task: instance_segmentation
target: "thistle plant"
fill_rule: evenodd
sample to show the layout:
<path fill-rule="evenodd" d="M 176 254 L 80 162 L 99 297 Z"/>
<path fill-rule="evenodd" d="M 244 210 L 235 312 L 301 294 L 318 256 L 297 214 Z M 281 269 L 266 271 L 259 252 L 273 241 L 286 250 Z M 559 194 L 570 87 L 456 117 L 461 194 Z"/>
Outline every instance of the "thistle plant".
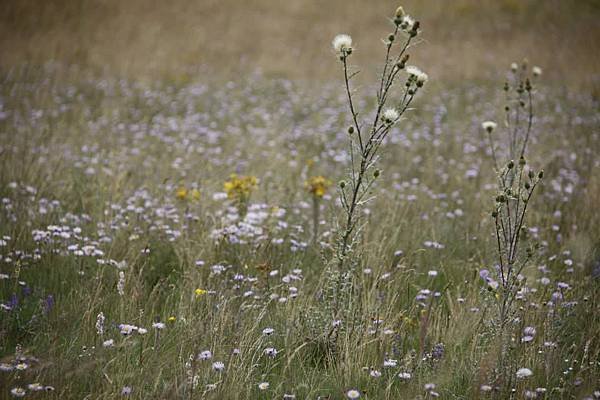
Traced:
<path fill-rule="evenodd" d="M 482 127 L 487 135 L 497 177 L 497 191 L 494 208 L 491 215 L 494 221 L 497 250 L 498 281 L 485 269 L 480 275 L 487 281 L 491 288 L 498 290 L 498 313 L 501 330 L 510 319 L 512 307 L 522 282 L 521 273 L 535 253 L 533 246 L 525 247 L 527 236 L 526 218 L 534 192 L 543 177 L 543 171 L 536 172 L 527 166 L 525 155 L 534 119 L 533 106 L 533 87 L 527 73 L 527 65 L 525 61 L 520 67 L 515 64 L 511 65 L 512 82 L 506 82 L 504 86 L 507 102 L 505 106 L 505 130 L 508 141 L 508 161 L 499 166 L 494 137 L 498 126 L 494 121 L 483 122 Z M 540 76 L 541 70 L 535 66 L 532 70 L 534 77 Z"/>
<path fill-rule="evenodd" d="M 345 217 L 339 230 L 339 236 L 335 254 L 337 261 L 338 270 L 343 271 L 348 256 L 354 248 L 361 229 L 361 209 L 371 199 L 370 195 L 373 184 L 382 172 L 376 167 L 381 147 L 392 128 L 399 122 L 429 77 L 418 68 L 407 64 L 409 57 L 408 50 L 419 33 L 420 24 L 405 13 L 402 7 L 398 7 L 392 20 L 394 28 L 384 41 L 386 50 L 385 57 L 375 96 L 376 103 L 374 115 L 363 119 L 356 107 L 355 94 L 351 86 L 351 82 L 359 72 L 351 67 L 349 62 L 353 53 L 352 38 L 345 34 L 337 35 L 332 42 L 335 51 L 342 65 L 343 78 L 352 124 L 348 129 L 350 164 L 348 178 L 339 183 L 339 196 Z M 398 97 L 393 96 L 399 80 L 405 82 Z M 401 71 L 406 71 L 407 77 L 403 80 Z"/>

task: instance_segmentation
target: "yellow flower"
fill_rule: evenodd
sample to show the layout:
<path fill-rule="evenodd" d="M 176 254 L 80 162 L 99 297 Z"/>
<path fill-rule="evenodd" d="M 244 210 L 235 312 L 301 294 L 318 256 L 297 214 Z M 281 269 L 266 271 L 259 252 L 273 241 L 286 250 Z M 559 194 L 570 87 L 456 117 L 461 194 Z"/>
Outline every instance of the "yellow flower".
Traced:
<path fill-rule="evenodd" d="M 168 318 L 168 322 L 174 322 L 176 321 L 176 317 L 175 316 L 171 316 Z"/>
<path fill-rule="evenodd" d="M 305 183 L 305 187 L 307 191 L 313 195 L 318 198 L 322 198 L 325 194 L 328 188 L 331 186 L 332 182 L 324 177 L 322 176 L 315 176 L 308 179 Z"/>
<path fill-rule="evenodd" d="M 187 196 L 188 192 L 188 190 L 184 187 L 182 186 L 178 188 L 176 192 L 176 198 L 180 200 L 185 200 Z"/>
<path fill-rule="evenodd" d="M 239 176 L 236 174 L 231 174 L 229 179 L 224 184 L 224 189 L 226 192 L 229 199 L 234 199 L 242 201 L 246 200 L 252 191 L 257 185 L 258 181 L 255 176 Z"/>
<path fill-rule="evenodd" d="M 200 297 L 201 296 L 206 294 L 207 292 L 207 291 L 203 289 L 197 288 L 195 291 L 196 296 Z"/>
<path fill-rule="evenodd" d="M 199 190 L 197 189 L 193 189 L 191 192 L 191 198 L 196 201 L 200 200 L 201 194 Z"/>

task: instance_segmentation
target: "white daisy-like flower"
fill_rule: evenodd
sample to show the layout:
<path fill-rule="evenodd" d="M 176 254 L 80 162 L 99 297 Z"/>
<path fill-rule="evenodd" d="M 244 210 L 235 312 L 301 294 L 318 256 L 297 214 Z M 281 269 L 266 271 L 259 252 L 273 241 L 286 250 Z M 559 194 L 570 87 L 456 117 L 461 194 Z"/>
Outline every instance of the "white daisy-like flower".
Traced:
<path fill-rule="evenodd" d="M 262 333 L 267 336 L 268 336 L 274 333 L 274 329 L 269 327 L 264 329 L 263 329 Z"/>
<path fill-rule="evenodd" d="M 218 361 L 216 362 L 214 362 L 212 366 L 213 370 L 218 371 L 216 372 L 221 372 L 224 370 L 225 366 L 226 365 L 222 362 Z"/>
<path fill-rule="evenodd" d="M 270 384 L 267 382 L 262 382 L 258 384 L 258 388 L 261 390 L 267 390 L 269 388 Z"/>
<path fill-rule="evenodd" d="M 341 53 L 352 49 L 352 39 L 349 35 L 345 34 L 339 34 L 334 37 L 334 38 L 332 42 L 333 47 L 336 52 Z"/>
<path fill-rule="evenodd" d="M 272 358 L 275 358 L 278 352 L 275 348 L 271 347 L 269 347 L 264 350 L 264 354 Z"/>
<path fill-rule="evenodd" d="M 356 399 L 360 398 L 360 393 L 358 390 L 354 389 L 351 389 L 346 392 L 346 397 L 349 399 Z"/>
<path fill-rule="evenodd" d="M 114 340 L 112 339 L 108 339 L 110 340 L 105 340 L 102 345 L 106 348 L 109 348 L 114 346 Z"/>
<path fill-rule="evenodd" d="M 541 75 L 542 73 L 542 69 L 540 67 L 536 66 L 535 65 L 532 69 L 533 76 L 536 77 Z"/>
<path fill-rule="evenodd" d="M 412 376 L 410 373 L 406 372 L 402 372 L 398 374 L 398 377 L 403 380 L 409 380 L 413 377 Z"/>
<path fill-rule="evenodd" d="M 396 367 L 398 363 L 399 362 L 395 359 L 385 359 L 383 365 L 385 368 Z"/>
<path fill-rule="evenodd" d="M 11 394 L 15 397 L 24 397 L 26 394 L 26 390 L 20 387 L 16 387 L 12 389 L 11 390 Z"/>
<path fill-rule="evenodd" d="M 480 390 L 483 392 L 490 392 L 492 389 L 493 388 L 489 385 L 484 385 L 486 384 L 482 385 L 481 384 Z"/>
<path fill-rule="evenodd" d="M 382 375 L 380 371 L 372 369 L 370 372 L 370 376 L 374 378 L 378 378 Z"/>
<path fill-rule="evenodd" d="M 520 368 L 516 373 L 517 378 L 522 379 L 529 377 L 533 375 L 533 373 L 530 369 L 526 368 Z"/>
<path fill-rule="evenodd" d="M 498 124 L 492 121 L 484 121 L 481 126 L 486 131 L 490 133 L 494 131 L 496 129 L 497 125 Z"/>
<path fill-rule="evenodd" d="M 152 324 L 152 327 L 158 330 L 164 329 L 165 328 L 165 324 L 161 322 L 156 322 Z"/>
<path fill-rule="evenodd" d="M 383 115 L 384 121 L 387 123 L 391 123 L 397 120 L 399 116 L 399 114 L 397 110 L 393 108 L 388 108 L 384 110 Z"/>
<path fill-rule="evenodd" d="M 212 352 L 209 350 L 205 350 L 198 354 L 197 359 L 200 360 L 208 360 L 212 358 Z"/>

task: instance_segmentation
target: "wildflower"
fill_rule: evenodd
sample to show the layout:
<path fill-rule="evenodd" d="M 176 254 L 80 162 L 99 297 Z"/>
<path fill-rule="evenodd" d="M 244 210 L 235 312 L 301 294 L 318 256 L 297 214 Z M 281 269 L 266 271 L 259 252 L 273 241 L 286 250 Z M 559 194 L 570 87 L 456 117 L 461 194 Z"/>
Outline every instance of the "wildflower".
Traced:
<path fill-rule="evenodd" d="M 264 329 L 263 329 L 262 333 L 267 336 L 272 335 L 270 334 L 274 333 L 274 329 L 269 327 Z"/>
<path fill-rule="evenodd" d="M 483 392 L 490 392 L 492 389 L 493 388 L 489 385 L 484 385 L 486 384 L 482 385 L 481 384 L 480 390 Z"/>
<path fill-rule="evenodd" d="M 141 327 L 137 329 L 137 332 L 141 335 L 143 335 L 147 333 L 148 332 L 147 329 L 143 328 L 142 329 Z"/>
<path fill-rule="evenodd" d="M 334 37 L 332 44 L 335 51 L 341 55 L 348 54 L 352 53 L 352 39 L 349 35 L 345 34 L 339 34 Z"/>
<path fill-rule="evenodd" d="M 11 390 L 11 394 L 15 397 L 23 397 L 26 395 L 26 391 L 22 388 L 20 387 L 16 387 Z"/>
<path fill-rule="evenodd" d="M 95 327 L 96 327 L 97 333 L 99 335 L 103 335 L 104 331 L 105 316 L 104 315 L 101 311 L 97 316 L 97 319 Z"/>
<path fill-rule="evenodd" d="M 377 370 L 373 369 L 371 369 L 370 374 L 371 377 L 375 378 L 379 378 L 381 376 L 381 372 Z"/>
<path fill-rule="evenodd" d="M 225 366 L 223 362 L 217 361 L 218 362 L 214 362 L 212 365 L 213 370 L 217 372 L 221 372 L 224 370 Z"/>
<path fill-rule="evenodd" d="M 197 359 L 200 360 L 208 360 L 212 358 L 212 352 L 209 350 L 205 350 L 198 354 Z"/>
<path fill-rule="evenodd" d="M 417 84 L 422 86 L 428 79 L 428 75 L 422 71 L 417 67 L 412 65 L 406 67 L 406 71 L 409 76 L 410 81 L 411 80 L 415 80 Z"/>
<path fill-rule="evenodd" d="M 123 271 L 119 271 L 119 279 L 117 285 L 117 290 L 119 295 L 122 296 L 124 295 L 125 280 L 125 276 Z"/>
<path fill-rule="evenodd" d="M 185 187 L 181 186 L 176 191 L 176 198 L 180 200 L 184 200 L 186 199 L 188 194 L 188 190 Z"/>
<path fill-rule="evenodd" d="M 402 372 L 398 374 L 398 377 L 403 380 L 409 380 L 413 377 L 412 376 L 410 373 L 406 372 Z"/>
<path fill-rule="evenodd" d="M 207 290 L 202 289 L 198 288 L 196 289 L 195 290 L 195 295 L 198 297 L 205 295 L 207 292 Z"/>
<path fill-rule="evenodd" d="M 394 359 L 385 359 L 383 365 L 385 368 L 396 367 L 398 363 L 398 361 Z"/>
<path fill-rule="evenodd" d="M 103 345 L 104 348 L 109 348 L 114 346 L 114 341 L 113 339 L 109 339 L 109 340 L 104 341 L 102 345 Z"/>
<path fill-rule="evenodd" d="M 259 382 L 258 388 L 261 390 L 267 390 L 269 387 L 270 386 L 268 382 L 261 382 L 260 384 Z"/>
<path fill-rule="evenodd" d="M 386 123 L 390 124 L 394 122 L 399 118 L 399 114 L 397 110 L 393 108 L 387 108 L 383 113 L 383 118 Z"/>
<path fill-rule="evenodd" d="M 305 187 L 308 192 L 312 194 L 317 198 L 322 198 L 325 194 L 328 188 L 331 186 L 332 182 L 324 177 L 322 176 L 315 176 L 308 179 L 305 183 Z"/>
<path fill-rule="evenodd" d="M 14 370 L 14 367 L 12 365 L 5 363 L 0 363 L 0 371 L 5 372 L 9 372 Z"/>
<path fill-rule="evenodd" d="M 15 369 L 19 371 L 23 371 L 27 369 L 29 366 L 29 365 L 23 362 L 19 363 L 15 366 Z"/>
<path fill-rule="evenodd" d="M 529 377 L 533 375 L 533 373 L 530 369 L 526 368 L 520 368 L 516 373 L 517 378 L 521 379 Z"/>
<path fill-rule="evenodd" d="M 498 124 L 492 121 L 484 121 L 482 124 L 482 128 L 489 133 L 491 133 L 496 129 L 497 125 Z"/>
<path fill-rule="evenodd" d="M 36 391 L 40 391 L 44 390 L 44 386 L 39 383 L 30 383 L 32 384 L 28 384 L 27 387 L 30 390 L 36 392 Z"/>
<path fill-rule="evenodd" d="M 252 191 L 257 185 L 258 181 L 256 177 L 252 176 L 239 176 L 236 174 L 231 174 L 229 179 L 224 184 L 224 190 L 226 191 L 228 199 L 234 199 L 240 201 L 245 201 L 249 196 Z"/>
<path fill-rule="evenodd" d="M 124 386 L 122 389 L 121 394 L 123 396 L 129 396 L 132 392 L 132 388 L 128 386 Z"/>
<path fill-rule="evenodd" d="M 346 397 L 349 399 L 356 399 L 360 398 L 360 393 L 358 390 L 354 389 L 351 389 L 346 392 Z"/>
<path fill-rule="evenodd" d="M 152 324 L 152 327 L 158 330 L 161 330 L 165 328 L 165 324 L 161 322 L 156 322 Z"/>
<path fill-rule="evenodd" d="M 271 358 L 275 358 L 278 352 L 275 348 L 269 347 L 264 350 L 264 354 L 270 357 Z"/>
<path fill-rule="evenodd" d="M 540 76 L 542 73 L 542 69 L 540 67 L 536 66 L 535 65 L 532 69 L 533 76 L 536 77 Z"/>
<path fill-rule="evenodd" d="M 176 321 L 176 317 L 175 316 L 171 316 L 168 318 L 168 322 L 174 322 Z"/>

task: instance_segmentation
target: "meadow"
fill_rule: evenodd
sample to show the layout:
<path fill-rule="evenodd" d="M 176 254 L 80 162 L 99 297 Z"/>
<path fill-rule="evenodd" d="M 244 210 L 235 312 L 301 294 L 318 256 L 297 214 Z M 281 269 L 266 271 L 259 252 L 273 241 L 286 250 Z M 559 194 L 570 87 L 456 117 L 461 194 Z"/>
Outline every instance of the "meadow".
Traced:
<path fill-rule="evenodd" d="M 420 28 L 393 4 L 379 3 L 363 15 L 358 1 L 350 5 L 301 42 L 297 63 L 273 43 L 269 24 L 259 25 L 254 48 L 242 41 L 220 48 L 212 39 L 202 50 L 207 65 L 194 65 L 195 51 L 167 45 L 183 39 L 194 18 L 209 20 L 190 3 L 176 2 L 170 11 L 183 20 L 171 34 L 160 35 L 156 54 L 132 33 L 131 55 L 122 43 L 93 41 L 100 29 L 140 29 L 124 16 L 134 1 L 117 8 L 113 2 L 82 2 L 80 8 L 54 1 L 35 19 L 29 2 L 4 7 L 2 18 L 15 17 L 21 22 L 6 26 L 0 47 L 11 53 L 0 65 L 0 398 L 114 399 L 600 399 L 600 114 L 598 104 L 598 52 L 589 41 L 599 34 L 592 24 L 599 7 L 587 1 L 568 11 L 567 2 L 495 2 L 479 9 L 469 2 L 419 4 L 408 1 L 405 10 L 422 22 Z M 529 30 L 500 37 L 486 31 L 480 15 L 497 15 L 499 26 L 516 15 L 531 23 Z M 231 9 L 224 20 L 242 21 L 249 9 L 288 16 L 281 6 L 259 1 Z M 446 47 L 440 39 L 454 29 L 443 21 L 448 12 L 464 25 Z M 140 25 L 152 26 L 158 10 L 139 11 Z M 320 14 L 318 4 L 308 1 L 301 8 L 308 19 Z M 100 9 L 112 25 L 95 26 L 91 16 Z M 543 40 L 566 26 L 574 27 L 553 44 Z M 559 42 L 569 57 L 560 58 L 548 50 Z M 506 53 L 487 54 L 485 46 L 501 46 L 506 41 Z M 402 62 L 403 46 L 413 38 L 409 60 Z M 553 26 L 531 16 L 537 14 L 554 20 Z M 399 57 L 386 65 L 386 49 Z M 232 24 L 216 18 L 215 27 Z M 245 50 L 250 59 L 236 63 Z M 225 7 L 207 1 L 206 8 Z M 362 62 L 361 75 L 351 75 Z"/>

